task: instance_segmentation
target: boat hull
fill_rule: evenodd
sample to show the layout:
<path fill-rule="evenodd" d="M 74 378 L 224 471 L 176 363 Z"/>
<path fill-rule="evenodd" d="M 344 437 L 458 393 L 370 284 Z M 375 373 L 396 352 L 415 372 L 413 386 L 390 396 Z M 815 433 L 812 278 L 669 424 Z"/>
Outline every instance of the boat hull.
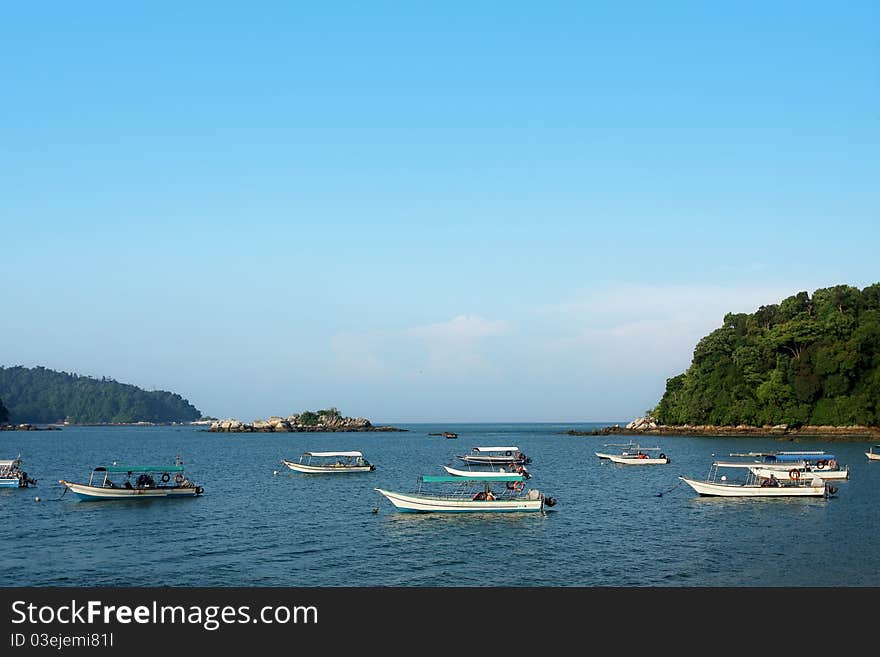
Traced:
<path fill-rule="evenodd" d="M 500 513 L 523 512 L 540 512 L 544 506 L 542 498 L 534 499 L 519 498 L 515 499 L 479 500 L 394 492 L 376 488 L 375 490 L 388 499 L 399 511 L 417 513 L 429 513 L 433 512 L 450 513 Z"/>
<path fill-rule="evenodd" d="M 640 458 L 629 456 L 608 455 L 608 459 L 615 463 L 625 465 L 651 465 L 668 464 L 668 458 Z"/>
<path fill-rule="evenodd" d="M 818 486 L 795 486 L 763 487 L 758 484 L 754 485 L 728 484 L 695 480 L 684 477 L 678 477 L 702 496 L 741 497 L 826 497 L 826 488 L 824 484 Z"/>
<path fill-rule="evenodd" d="M 292 470 L 303 473 L 312 474 L 333 474 L 356 473 L 370 472 L 376 469 L 373 465 L 358 466 L 314 465 L 304 464 L 285 460 L 281 462 Z"/>
<path fill-rule="evenodd" d="M 808 472 L 800 472 L 800 477 L 793 479 L 790 475 L 791 470 L 780 470 L 773 468 L 764 468 L 757 467 L 749 469 L 756 477 L 768 479 L 771 474 L 777 479 L 781 481 L 794 481 L 802 479 L 808 479 L 816 477 L 826 480 L 833 480 L 837 481 L 849 479 L 849 470 L 846 468 L 839 470 L 815 470 Z"/>
<path fill-rule="evenodd" d="M 461 477 L 473 477 L 478 476 L 483 479 L 500 478 L 508 477 L 512 474 L 519 474 L 505 471 L 477 471 L 479 472 L 465 470 L 461 470 L 443 465 L 444 468 L 448 474 Z"/>
<path fill-rule="evenodd" d="M 514 456 L 499 456 L 477 455 L 464 455 L 456 457 L 465 463 L 480 464 L 499 465 L 525 463 L 526 462 Z"/>
<path fill-rule="evenodd" d="M 880 461 L 880 453 L 876 453 L 869 452 L 865 453 L 865 454 L 869 460 L 875 460 Z"/>
<path fill-rule="evenodd" d="M 64 485 L 82 501 L 114 500 L 147 499 L 194 497 L 200 496 L 204 490 L 200 487 L 166 487 L 144 488 L 110 488 L 77 483 L 61 480 L 60 483 Z"/>
<path fill-rule="evenodd" d="M 25 480 L 17 477 L 13 477 L 9 478 L 5 477 L 0 479 L 0 488 L 27 488 L 29 484 Z"/>

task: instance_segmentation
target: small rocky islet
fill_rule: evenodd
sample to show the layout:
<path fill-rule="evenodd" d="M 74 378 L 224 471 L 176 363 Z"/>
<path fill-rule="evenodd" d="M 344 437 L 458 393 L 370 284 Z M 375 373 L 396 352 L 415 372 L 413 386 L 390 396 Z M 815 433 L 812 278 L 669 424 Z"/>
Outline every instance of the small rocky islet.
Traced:
<path fill-rule="evenodd" d="M 375 426 L 366 418 L 345 417 L 335 414 L 317 414 L 306 412 L 296 415 L 290 415 L 286 417 L 272 416 L 266 419 L 257 419 L 250 423 L 233 418 L 213 421 L 206 431 L 213 432 L 363 432 L 400 432 L 408 430 L 390 426 Z"/>

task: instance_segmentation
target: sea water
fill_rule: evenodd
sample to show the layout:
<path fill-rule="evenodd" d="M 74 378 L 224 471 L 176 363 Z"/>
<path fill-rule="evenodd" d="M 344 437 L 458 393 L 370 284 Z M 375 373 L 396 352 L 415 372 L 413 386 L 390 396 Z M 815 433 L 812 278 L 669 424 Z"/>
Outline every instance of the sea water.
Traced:
<path fill-rule="evenodd" d="M 39 482 L 35 489 L 0 489 L 0 520 L 4 543 L 0 563 L 8 586 L 793 586 L 880 586 L 880 462 L 869 462 L 864 453 L 872 442 L 788 441 L 776 438 L 642 437 L 642 446 L 661 447 L 671 464 L 639 467 L 615 465 L 594 455 L 607 443 L 627 443 L 628 436 L 566 436 L 565 429 L 589 429 L 604 425 L 572 424 L 399 424 L 407 433 L 210 433 L 199 427 L 67 427 L 60 431 L 0 432 L 0 458 L 22 457 L 25 471 Z M 445 474 L 441 468 L 475 446 L 516 445 L 533 459 L 527 485 L 559 500 L 547 514 L 410 514 L 397 512 L 373 487 L 412 492 L 420 474 Z M 851 470 L 850 482 L 833 482 L 839 493 L 834 498 L 750 499 L 701 498 L 677 476 L 705 477 L 712 461 L 738 451 L 827 450 Z M 206 491 L 196 499 L 81 502 L 57 480 L 85 482 L 94 466 L 171 464 L 181 455 L 189 477 Z M 312 451 L 361 450 L 377 470 L 366 474 L 308 475 L 293 473 L 279 462 Z M 457 440 L 428 434 L 455 431 Z"/>

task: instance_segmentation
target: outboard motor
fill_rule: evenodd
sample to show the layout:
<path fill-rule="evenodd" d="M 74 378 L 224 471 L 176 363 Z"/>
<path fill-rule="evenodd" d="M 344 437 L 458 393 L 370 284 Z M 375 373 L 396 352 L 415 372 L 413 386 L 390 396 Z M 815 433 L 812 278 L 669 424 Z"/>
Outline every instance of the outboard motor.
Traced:
<path fill-rule="evenodd" d="M 548 507 L 552 507 L 556 505 L 557 501 L 555 498 L 551 497 L 545 497 L 544 500 L 544 505 Z"/>

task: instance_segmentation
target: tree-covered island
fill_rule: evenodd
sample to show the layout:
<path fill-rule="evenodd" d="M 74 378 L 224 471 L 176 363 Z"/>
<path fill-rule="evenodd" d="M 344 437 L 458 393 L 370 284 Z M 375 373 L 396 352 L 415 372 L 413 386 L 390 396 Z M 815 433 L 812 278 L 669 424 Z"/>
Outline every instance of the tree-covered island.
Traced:
<path fill-rule="evenodd" d="M 13 367 L 0 367 L 0 398 L 8 411 L 7 417 L 3 420 L 3 410 L 0 406 L 0 422 L 31 423 L 45 424 L 63 422 L 74 424 L 157 423 L 186 422 L 198 419 L 201 415 L 200 411 L 178 394 L 165 391 L 147 391 L 133 385 L 120 383 L 108 377 L 96 378 L 56 371 L 41 367 L 30 368 L 17 366 Z"/>
<path fill-rule="evenodd" d="M 762 306 L 752 313 L 726 314 L 722 326 L 698 341 L 688 371 L 667 380 L 665 393 L 650 414 L 624 427 L 608 427 L 600 433 L 762 433 L 847 433 L 877 436 L 880 423 L 880 282 L 860 290 L 846 284 L 817 290 L 811 295 L 803 290 L 775 304 Z"/>

